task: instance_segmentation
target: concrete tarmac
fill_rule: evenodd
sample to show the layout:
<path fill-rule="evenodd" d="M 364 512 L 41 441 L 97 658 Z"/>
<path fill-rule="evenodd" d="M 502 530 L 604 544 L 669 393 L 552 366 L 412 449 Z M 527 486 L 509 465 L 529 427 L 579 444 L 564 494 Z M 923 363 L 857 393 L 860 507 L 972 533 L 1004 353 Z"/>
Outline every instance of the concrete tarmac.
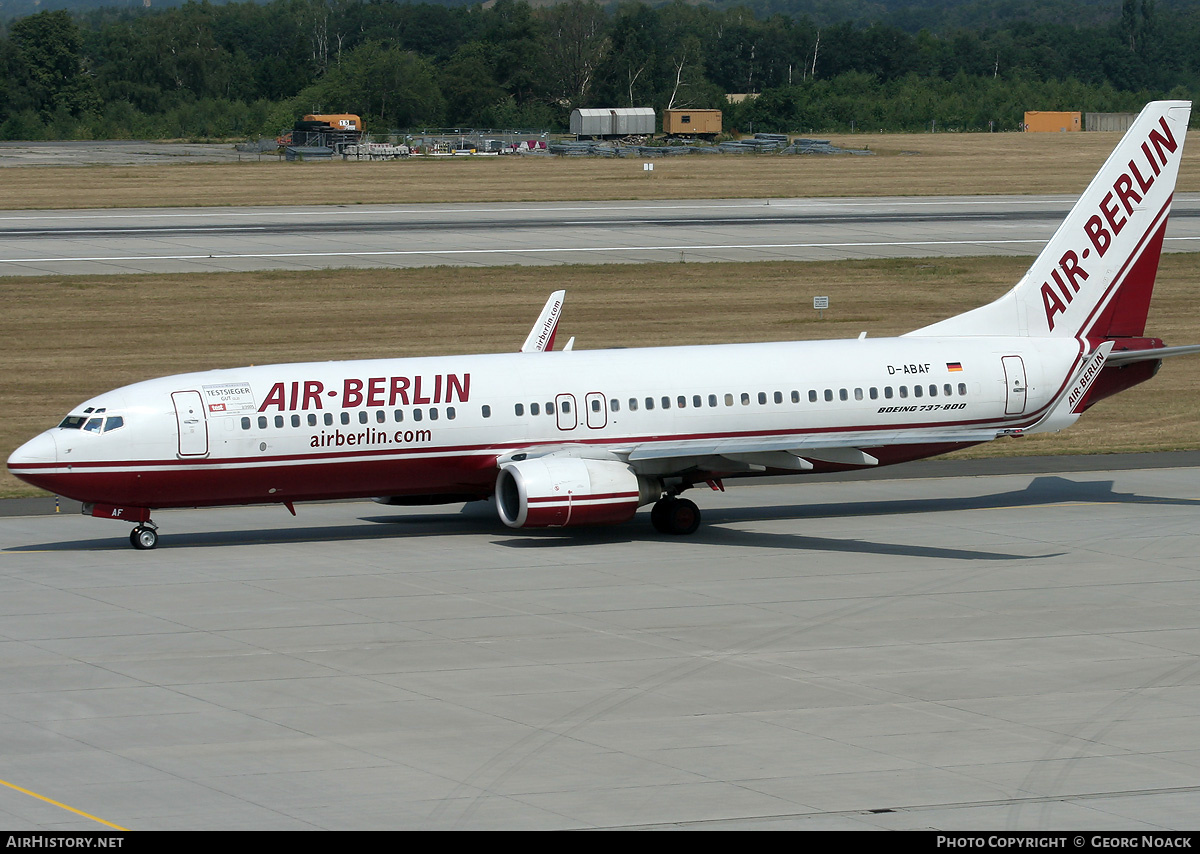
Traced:
<path fill-rule="evenodd" d="M 410 267 L 468 265 L 741 261 L 989 255 L 1035 255 L 1058 227 L 1075 199 L 1056 196 L 957 197 L 735 200 L 451 205 L 280 207 L 0 212 L 0 275 L 222 272 L 273 269 L 303 270 L 348 267 Z M 1200 247 L 1200 194 L 1176 194 L 1164 250 L 1195 251 Z"/>
<path fill-rule="evenodd" d="M 697 495 L 707 523 L 693 538 L 656 536 L 644 517 L 615 528 L 544 532 L 506 530 L 486 508 L 391 508 L 360 502 L 301 506 L 296 520 L 279 507 L 160 512 L 161 548 L 137 553 L 127 544 L 125 525 L 73 515 L 0 518 L 0 733 L 0 827 L 105 831 L 96 818 L 130 829 L 689 828 L 1060 830 L 1194 830 L 1200 784 L 1200 469 L 1185 467 L 1032 473 L 895 479 L 756 485 Z"/>

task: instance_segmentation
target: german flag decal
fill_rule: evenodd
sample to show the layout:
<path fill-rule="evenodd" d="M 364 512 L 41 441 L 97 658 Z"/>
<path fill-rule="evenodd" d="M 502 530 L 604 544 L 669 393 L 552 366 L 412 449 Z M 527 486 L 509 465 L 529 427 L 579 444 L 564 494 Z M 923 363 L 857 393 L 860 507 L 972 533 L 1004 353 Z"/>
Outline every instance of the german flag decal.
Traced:
<path fill-rule="evenodd" d="M 960 362 L 951 362 L 946 365 L 948 372 L 959 372 L 963 370 Z"/>

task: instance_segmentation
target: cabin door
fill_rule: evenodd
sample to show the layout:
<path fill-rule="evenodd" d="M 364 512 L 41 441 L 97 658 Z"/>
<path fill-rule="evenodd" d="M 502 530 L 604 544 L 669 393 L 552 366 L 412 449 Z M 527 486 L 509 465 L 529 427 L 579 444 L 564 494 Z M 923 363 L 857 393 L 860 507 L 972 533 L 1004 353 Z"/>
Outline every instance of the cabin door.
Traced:
<path fill-rule="evenodd" d="M 172 400 L 174 404 L 179 434 L 178 453 L 179 457 L 200 457 L 207 456 L 209 449 L 208 429 L 202 397 L 198 391 L 181 391 L 172 393 Z"/>
<path fill-rule="evenodd" d="M 1006 384 L 1006 415 L 1018 415 L 1024 413 L 1027 397 L 1027 385 L 1025 369 L 1022 358 L 1018 356 L 1003 356 L 1002 361 Z"/>

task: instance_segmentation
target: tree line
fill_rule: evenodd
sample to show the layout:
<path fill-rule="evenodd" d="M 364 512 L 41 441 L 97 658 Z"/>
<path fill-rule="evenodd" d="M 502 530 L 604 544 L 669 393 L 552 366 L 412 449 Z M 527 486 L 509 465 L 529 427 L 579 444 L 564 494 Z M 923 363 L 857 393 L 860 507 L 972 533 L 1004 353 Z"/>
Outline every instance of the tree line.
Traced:
<path fill-rule="evenodd" d="M 1013 130 L 1027 110 L 1133 111 L 1157 96 L 1190 98 L 1200 84 L 1200 9 L 1158 7 L 1153 0 L 1112 0 L 1110 17 L 1081 23 L 1018 20 L 1000 25 L 910 32 L 892 24 L 817 23 L 809 17 L 675 2 L 658 6 L 626 1 L 610 8 L 585 0 L 535 7 L 521 0 L 458 7 L 382 0 L 274 0 L 217 5 L 199 1 L 164 10 L 105 9 L 74 16 L 65 11 L 42 12 L 14 20 L 0 31 L 0 139 L 176 138 L 273 136 L 307 112 L 347 112 L 362 115 L 369 132 L 421 127 L 566 128 L 571 109 L 587 107 L 721 108 L 728 128 L 759 131 L 920 130 Z M 726 93 L 753 93 L 755 97 L 731 105 Z"/>

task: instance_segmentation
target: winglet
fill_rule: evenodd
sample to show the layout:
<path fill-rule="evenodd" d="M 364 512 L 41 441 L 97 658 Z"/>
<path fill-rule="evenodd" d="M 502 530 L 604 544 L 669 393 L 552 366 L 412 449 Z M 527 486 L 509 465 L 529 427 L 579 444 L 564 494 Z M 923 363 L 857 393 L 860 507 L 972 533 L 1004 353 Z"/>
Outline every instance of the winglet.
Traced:
<path fill-rule="evenodd" d="M 565 290 L 560 290 L 552 293 L 546 303 L 540 315 L 519 351 L 524 353 L 548 351 L 552 349 L 557 328 L 565 298 Z"/>

